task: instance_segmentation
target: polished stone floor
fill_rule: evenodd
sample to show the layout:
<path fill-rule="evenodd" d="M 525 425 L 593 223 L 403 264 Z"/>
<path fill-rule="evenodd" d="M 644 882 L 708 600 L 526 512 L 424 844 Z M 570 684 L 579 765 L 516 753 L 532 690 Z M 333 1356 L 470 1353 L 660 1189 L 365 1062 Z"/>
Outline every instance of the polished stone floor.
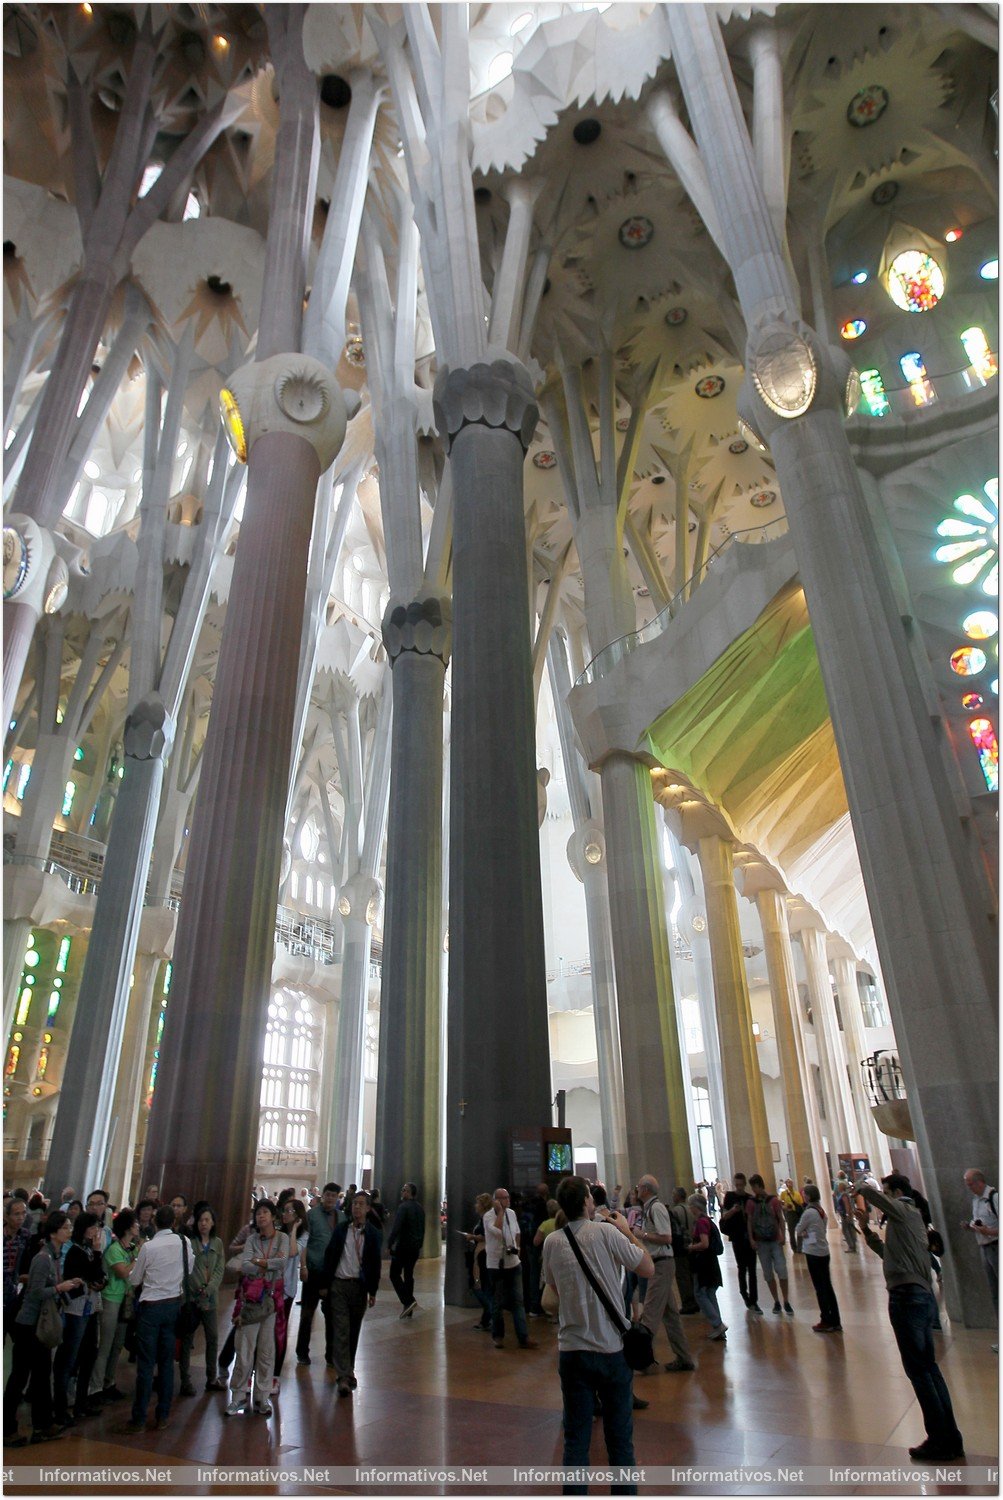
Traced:
<path fill-rule="evenodd" d="M 561 1400 L 556 1368 L 556 1328 L 541 1319 L 529 1324 L 539 1349 L 520 1351 L 511 1334 L 501 1351 L 473 1328 L 477 1310 L 444 1309 L 438 1299 L 441 1267 L 423 1261 L 418 1274 L 419 1311 L 410 1322 L 398 1321 L 399 1306 L 387 1279 L 364 1325 L 357 1366 L 359 1389 L 351 1399 L 337 1399 L 333 1373 L 325 1368 L 320 1317 L 315 1320 L 311 1367 L 297 1367 L 292 1351 L 298 1314 L 294 1313 L 290 1351 L 273 1417 L 223 1417 L 225 1394 L 204 1395 L 199 1343 L 193 1374 L 199 1396 L 176 1402 L 167 1430 L 129 1437 L 114 1431 L 128 1415 L 127 1401 L 82 1424 L 55 1443 L 5 1453 L 5 1462 L 95 1466 L 168 1463 L 297 1466 L 312 1464 L 559 1464 L 561 1460 Z M 924 1437 L 919 1411 L 900 1364 L 888 1320 L 880 1262 L 872 1255 L 851 1257 L 835 1249 L 833 1277 L 845 1324 L 843 1337 L 814 1335 L 817 1308 L 802 1257 L 796 1259 L 790 1288 L 796 1317 L 747 1316 L 738 1296 L 730 1252 L 726 1252 L 722 1311 L 730 1330 L 726 1345 L 708 1342 L 702 1317 L 683 1319 L 700 1367 L 695 1374 L 637 1377 L 634 1389 L 651 1403 L 634 1421 L 637 1463 L 728 1467 L 740 1464 L 908 1464 L 907 1449 Z M 998 1451 L 998 1369 L 990 1332 L 954 1328 L 945 1318 L 945 1333 L 938 1336 L 939 1359 L 950 1388 L 971 1464 L 995 1462 Z M 131 1391 L 135 1371 L 122 1360 L 118 1383 Z M 606 1461 L 598 1423 L 591 1460 Z M 662 1361 L 671 1357 L 661 1332 L 655 1350 Z M 867 1486 L 847 1486 L 846 1492 L 867 1493 Z"/>

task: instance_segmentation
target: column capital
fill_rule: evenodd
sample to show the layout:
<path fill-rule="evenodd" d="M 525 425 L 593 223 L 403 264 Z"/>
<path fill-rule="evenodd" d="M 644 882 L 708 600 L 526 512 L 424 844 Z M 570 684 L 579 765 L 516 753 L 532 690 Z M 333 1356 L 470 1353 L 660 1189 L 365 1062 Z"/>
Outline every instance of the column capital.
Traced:
<path fill-rule="evenodd" d="M 444 666 L 448 665 L 451 648 L 452 624 L 452 599 L 448 593 L 432 589 L 421 589 L 409 603 L 394 597 L 389 601 L 382 623 L 382 637 L 392 668 L 403 653 L 409 652 L 438 658 Z"/>
<path fill-rule="evenodd" d="M 781 875 L 771 866 L 751 851 L 738 849 L 735 858 L 735 877 L 737 887 L 746 898 L 754 900 L 762 893 L 776 893 L 782 900 L 788 895 L 788 889 Z"/>
<path fill-rule="evenodd" d="M 327 366 L 305 353 L 281 353 L 243 366 L 226 381 L 220 393 L 221 420 L 238 460 L 245 463 L 257 438 L 279 432 L 304 439 L 314 449 L 322 473 L 330 466 L 342 445 L 350 410 L 345 396 Z M 354 393 L 349 391 L 349 397 L 358 403 Z"/>
<path fill-rule="evenodd" d="M 844 419 L 852 415 L 860 399 L 859 375 L 844 350 L 824 343 L 814 329 L 797 317 L 773 316 L 751 327 L 745 353 L 746 376 L 737 402 L 740 417 L 762 443 L 768 444 L 772 435 L 787 422 L 822 409 L 835 409 Z"/>
<path fill-rule="evenodd" d="M 675 774 L 669 770 L 657 769 L 652 772 L 653 794 L 656 802 L 663 807 L 668 825 L 679 842 L 696 854 L 701 840 L 715 835 L 731 845 L 735 842 L 735 835 L 725 815 L 693 788 L 676 779 Z"/>
<path fill-rule="evenodd" d="M 3 519 L 3 602 L 29 605 L 36 618 L 43 613 L 55 613 L 66 598 L 68 574 L 65 562 L 57 555 L 53 534 L 26 513 L 10 512 Z"/>
<path fill-rule="evenodd" d="M 134 705 L 126 719 L 123 738 L 125 756 L 137 761 L 148 761 L 167 758 L 172 747 L 175 733 L 175 725 L 161 697 L 155 692 L 151 692 Z"/>
<path fill-rule="evenodd" d="M 793 897 L 788 904 L 788 918 L 791 934 L 799 934 L 806 931 L 812 931 L 821 935 L 824 941 L 828 936 L 828 929 L 822 916 L 801 897 Z"/>
<path fill-rule="evenodd" d="M 443 367 L 436 378 L 433 396 L 433 408 L 437 427 L 449 450 L 458 433 L 467 425 L 478 425 L 507 429 L 517 436 L 525 452 L 528 448 L 537 424 L 539 413 L 531 379 L 524 365 L 504 350 L 489 350 L 490 359 L 465 367 Z"/>

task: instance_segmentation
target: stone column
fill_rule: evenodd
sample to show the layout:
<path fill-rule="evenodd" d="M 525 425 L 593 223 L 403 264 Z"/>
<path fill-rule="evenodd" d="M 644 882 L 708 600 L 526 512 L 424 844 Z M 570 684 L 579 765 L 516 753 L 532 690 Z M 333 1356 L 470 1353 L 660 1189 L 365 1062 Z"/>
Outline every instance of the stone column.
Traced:
<path fill-rule="evenodd" d="M 806 1174 L 818 1185 L 827 1201 L 829 1194 L 829 1181 L 815 1096 L 806 1055 L 802 1019 L 784 894 L 779 879 L 764 866 L 745 866 L 740 873 L 744 894 L 755 898 L 762 928 L 780 1062 L 786 1122 L 798 1186 Z"/>
<path fill-rule="evenodd" d="M 830 954 L 829 962 L 836 984 L 848 1065 L 851 1098 L 862 1150 L 868 1152 L 876 1176 L 890 1169 L 890 1159 L 883 1135 L 877 1128 L 866 1093 L 861 1064 L 867 1053 L 856 973 L 856 961 L 839 939 L 830 939 L 828 946 Z"/>
<path fill-rule="evenodd" d="M 855 1151 L 858 1147 L 854 1138 L 857 1132 L 849 1086 L 843 1041 L 836 1011 L 825 948 L 825 933 L 816 926 L 810 925 L 803 914 L 792 914 L 792 928 L 797 932 L 805 959 L 807 981 L 826 1102 L 827 1130 L 832 1168 L 837 1171 L 837 1153 Z"/>
<path fill-rule="evenodd" d="M 634 1180 L 645 1172 L 674 1184 L 687 1182 L 693 1167 L 685 1095 L 688 1079 L 681 1054 L 672 987 L 663 880 L 649 766 L 635 756 L 616 751 L 603 762 L 600 770 L 607 844 L 609 900 L 617 987 L 629 1175 Z"/>
<path fill-rule="evenodd" d="M 91 1003 L 77 1006 L 48 1159 L 45 1187 L 50 1196 L 65 1184 L 103 1173 L 119 1055 L 119 1045 L 129 997 L 129 983 L 141 919 L 165 762 L 173 743 L 175 726 L 158 695 L 151 694 L 136 705 L 125 724 L 124 746 L 129 765 L 119 793 L 103 870 L 101 898 L 97 904 L 81 982 L 81 992 Z"/>
<path fill-rule="evenodd" d="M 440 1093 L 442 842 L 443 761 L 442 750 L 444 677 L 450 649 L 451 604 L 447 595 L 424 593 L 406 606 L 392 600 L 384 616 L 383 638 L 392 666 L 393 718 L 387 852 L 388 883 L 384 924 L 375 1159 L 375 1179 L 392 1204 L 406 1181 L 415 1182 L 427 1210 L 425 1254 L 439 1256 L 442 1238 L 436 1212 L 440 1177 Z"/>
<path fill-rule="evenodd" d="M 108 1188 L 114 1202 L 125 1203 L 132 1202 L 133 1175 L 140 1116 L 148 1074 L 144 1075 L 147 1052 L 147 1042 L 154 1002 L 156 981 L 162 960 L 158 954 L 137 952 L 135 964 L 135 982 L 131 986 L 116 1071 L 112 1113 L 114 1135 L 110 1142 L 101 1183 Z M 159 908 L 170 916 L 169 909 Z"/>
<path fill-rule="evenodd" d="M 366 915 L 367 902 L 363 897 L 360 882 L 342 900 L 354 899 L 349 916 L 344 917 L 344 941 L 337 1029 L 330 1048 L 325 1047 L 325 1064 L 333 1063 L 327 1177 L 346 1188 L 350 1182 L 361 1183 L 361 1135 L 364 1080 L 365 1029 L 367 1016 L 372 927 Z"/>
<path fill-rule="evenodd" d="M 518 361 L 506 356 L 465 368 L 440 370 L 435 389 L 436 422 L 449 447 L 454 503 L 453 560 L 454 649 L 452 675 L 450 837 L 450 922 L 446 1131 L 447 1195 L 454 1224 L 461 1223 L 477 1193 L 507 1181 L 509 1129 L 551 1124 L 551 1086 L 537 807 L 534 707 L 522 479 L 524 456 L 538 417 L 530 379 Z M 446 1301 L 463 1305 L 468 1298 L 461 1238 L 448 1235 Z"/>
<path fill-rule="evenodd" d="M 746 972 L 733 870 L 733 845 L 718 833 L 704 833 L 696 842 L 704 888 L 717 1012 L 732 1171 L 759 1172 L 767 1182 L 775 1175 L 762 1081 L 752 1024 L 752 1012 Z"/>
<path fill-rule="evenodd" d="M 942 728 L 931 719 L 843 427 L 848 402 L 846 353 L 828 348 L 797 318 L 797 300 L 768 212 L 743 113 L 717 21 L 703 6 L 665 6 L 672 49 L 750 337 L 746 364 L 752 378 L 742 413 L 772 451 L 808 605 L 898 1044 L 926 1186 L 935 1217 L 952 1244 L 945 1265 L 948 1309 L 974 1327 L 993 1322 L 984 1276 L 956 1276 L 954 1266 L 969 1266 L 969 1237 L 957 1226 L 968 1217 L 962 1175 L 974 1160 L 998 1178 L 998 1104 L 997 931 L 994 914 L 971 892 L 980 890 L 937 742 Z M 880 692 L 860 663 L 882 663 Z"/>

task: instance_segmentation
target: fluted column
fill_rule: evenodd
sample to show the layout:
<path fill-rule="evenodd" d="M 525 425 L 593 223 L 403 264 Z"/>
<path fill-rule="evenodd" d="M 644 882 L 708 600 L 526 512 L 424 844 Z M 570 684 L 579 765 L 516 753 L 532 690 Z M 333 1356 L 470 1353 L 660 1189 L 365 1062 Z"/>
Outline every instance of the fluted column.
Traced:
<path fill-rule="evenodd" d="M 131 1202 L 132 1180 L 143 1099 L 148 1073 L 144 1072 L 157 975 L 162 961 L 158 954 L 138 952 L 135 963 L 135 982 L 131 985 L 115 1077 L 115 1086 L 112 1107 L 113 1135 L 109 1143 L 105 1168 L 100 1180 L 117 1203 Z"/>
<path fill-rule="evenodd" d="M 45 1185 L 50 1196 L 65 1184 L 103 1173 L 113 1100 L 121 1034 L 129 998 L 129 982 L 135 954 L 166 757 L 171 753 L 175 726 L 158 695 L 151 694 L 136 705 L 125 724 L 124 747 L 129 766 L 119 791 L 103 872 L 101 898 L 97 904 L 81 982 L 81 993 L 90 1003 L 77 1006 L 48 1159 Z"/>
<path fill-rule="evenodd" d="M 500 357 L 490 362 L 440 372 L 435 389 L 436 424 L 449 445 L 454 503 L 450 841 L 450 924 L 446 1122 L 447 1195 L 453 1213 L 462 1217 L 478 1191 L 507 1180 L 509 1129 L 550 1124 L 551 1089 L 537 805 L 534 707 L 523 498 L 523 462 L 538 416 L 530 378 L 514 358 Z M 447 1241 L 446 1301 L 463 1304 L 468 1296 L 461 1239 L 453 1233 Z"/>
<path fill-rule="evenodd" d="M 884 1137 L 877 1127 L 866 1094 L 861 1064 L 867 1054 L 856 974 L 856 963 L 851 956 L 844 953 L 829 958 L 837 989 L 849 1073 L 850 1091 L 861 1147 L 870 1156 L 872 1167 L 876 1173 L 889 1169 L 890 1160 Z"/>
<path fill-rule="evenodd" d="M 372 929 L 363 909 L 344 918 L 344 938 L 338 1025 L 330 1047 L 325 1049 L 325 1065 L 333 1062 L 332 1105 L 328 1125 L 327 1177 L 346 1187 L 351 1182 L 361 1182 L 362 1156 L 361 1134 L 364 1084 L 364 1060 Z"/>
<path fill-rule="evenodd" d="M 648 1172 L 677 1184 L 688 1181 L 693 1169 L 685 1093 L 688 1083 L 679 1041 L 668 944 L 662 865 L 649 767 L 637 757 L 616 752 L 604 761 L 600 770 L 607 846 L 609 903 L 617 987 L 629 1172 L 632 1178 Z"/>
<path fill-rule="evenodd" d="M 828 1197 L 828 1175 L 815 1096 L 806 1055 L 801 1012 L 784 894 L 777 884 L 761 884 L 754 893 L 762 928 L 780 1062 L 785 1115 L 796 1177 L 799 1186 L 806 1174 Z M 746 870 L 744 891 L 750 895 L 750 872 Z"/>
<path fill-rule="evenodd" d="M 717 833 L 701 835 L 697 847 L 705 894 L 719 1033 L 732 1171 L 759 1172 L 767 1182 L 775 1174 L 762 1081 L 752 1024 L 752 1015 L 734 880 L 732 843 Z"/>
<path fill-rule="evenodd" d="M 824 1088 L 831 1163 L 835 1172 L 838 1153 L 855 1151 L 857 1128 L 850 1095 L 845 1053 L 830 980 L 824 932 L 795 918 L 795 922 L 805 961 L 807 982 Z"/>
<path fill-rule="evenodd" d="M 442 894 L 443 688 L 450 647 L 450 600 L 431 592 L 405 605 L 391 601 L 383 621 L 383 639 L 392 665 L 393 721 L 387 851 L 388 878 L 383 943 L 375 1161 L 375 1178 L 392 1203 L 404 1182 L 413 1181 L 427 1207 L 425 1254 L 438 1256 L 442 1240 L 437 1215 L 431 1211 L 438 1198 L 441 1156 L 440 1119 L 441 944 L 440 937 Z"/>

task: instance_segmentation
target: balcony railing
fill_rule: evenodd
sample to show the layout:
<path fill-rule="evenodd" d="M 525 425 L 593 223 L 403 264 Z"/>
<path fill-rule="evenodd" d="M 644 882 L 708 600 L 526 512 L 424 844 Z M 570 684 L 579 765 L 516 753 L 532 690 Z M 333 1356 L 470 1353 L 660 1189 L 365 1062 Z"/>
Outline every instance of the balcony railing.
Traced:
<path fill-rule="evenodd" d="M 934 411 L 940 404 L 980 393 L 998 378 L 996 372 L 985 374 L 973 365 L 961 370 L 927 378 L 905 386 L 885 389 L 883 393 L 886 410 L 874 412 L 863 398 L 853 415 L 854 419 L 862 418 L 868 425 L 882 421 L 889 417 L 902 419 L 923 411 Z M 861 355 L 855 362 L 859 366 L 865 363 Z M 994 351 L 992 358 L 998 362 L 998 357 Z"/>
<path fill-rule="evenodd" d="M 860 1066 L 864 1075 L 864 1083 L 873 1107 L 906 1099 L 906 1091 L 898 1056 L 893 1052 L 884 1050 L 877 1052 L 861 1061 Z"/>
<path fill-rule="evenodd" d="M 757 545 L 778 539 L 786 535 L 788 528 L 786 516 L 778 516 L 775 520 L 765 525 L 733 532 L 709 553 L 706 560 L 671 598 L 663 610 L 641 628 L 622 637 L 603 648 L 592 660 L 577 680 L 576 686 L 595 682 L 604 677 L 623 659 L 640 646 L 658 638 L 665 631 L 681 605 L 714 569 L 722 556 L 736 542 L 742 545 Z"/>

